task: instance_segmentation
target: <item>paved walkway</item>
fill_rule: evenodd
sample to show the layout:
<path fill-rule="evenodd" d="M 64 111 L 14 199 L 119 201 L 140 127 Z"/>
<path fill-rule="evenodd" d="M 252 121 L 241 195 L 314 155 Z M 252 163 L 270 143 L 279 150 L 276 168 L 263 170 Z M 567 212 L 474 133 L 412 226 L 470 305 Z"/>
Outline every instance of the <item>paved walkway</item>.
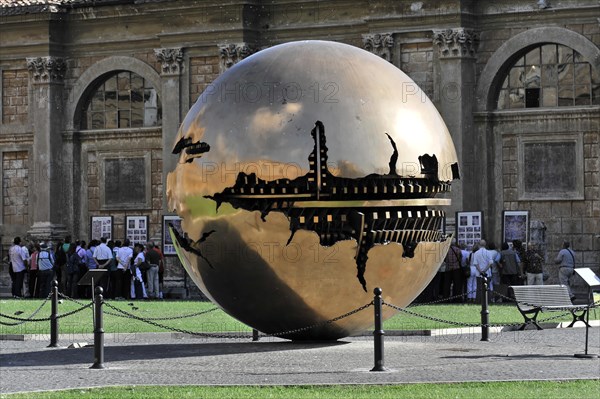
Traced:
<path fill-rule="evenodd" d="M 552 379 L 598 379 L 600 375 L 600 359 L 575 359 L 574 354 L 584 352 L 585 328 L 536 330 L 491 333 L 491 342 L 481 342 L 479 334 L 469 333 L 429 336 L 385 337 L 385 364 L 390 372 L 368 372 L 374 366 L 372 337 L 349 338 L 335 343 L 317 343 L 303 344 L 263 337 L 258 343 L 247 340 L 223 340 L 192 338 L 176 334 L 124 334 L 107 337 L 105 351 L 105 370 L 92 370 L 88 368 L 93 362 L 93 348 L 46 348 L 48 341 L 37 340 L 17 341 L 0 341 L 0 393 L 113 385 L 216 384 L 220 385 L 239 384 L 369 384 L 423 382 Z M 600 328 L 592 328 L 590 332 L 590 353 L 600 353 Z M 60 343 L 66 346 L 71 342 L 67 336 Z"/>

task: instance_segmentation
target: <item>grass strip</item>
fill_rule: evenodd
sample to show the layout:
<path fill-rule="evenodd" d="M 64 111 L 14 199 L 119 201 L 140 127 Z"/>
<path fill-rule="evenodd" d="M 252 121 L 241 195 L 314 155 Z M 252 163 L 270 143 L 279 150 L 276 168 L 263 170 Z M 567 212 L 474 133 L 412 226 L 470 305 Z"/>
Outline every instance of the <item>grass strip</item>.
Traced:
<path fill-rule="evenodd" d="M 110 301 L 112 305 L 143 318 L 174 317 L 209 310 L 215 307 L 212 303 L 199 301 Z M 236 320 L 219 309 L 218 310 L 194 317 L 168 320 L 156 320 L 160 324 L 183 330 L 209 333 L 216 332 L 251 333 L 251 328 Z M 410 307 L 411 311 L 436 319 L 445 320 L 468 324 L 481 322 L 480 306 L 471 304 L 440 304 Z M 405 314 L 400 312 L 384 323 L 384 330 L 425 330 L 455 327 L 454 325 Z M 104 314 L 104 329 L 106 333 L 168 332 L 168 330 L 137 320 Z M 89 309 L 59 320 L 61 334 L 86 334 L 93 331 L 92 311 Z M 22 318 L 29 317 L 43 302 L 38 299 L 32 300 L 5 299 L 0 301 L 0 313 Z M 505 324 L 521 323 L 523 319 L 514 305 L 502 304 L 490 304 L 490 322 L 494 324 Z M 17 326 L 0 326 L 0 334 L 49 334 L 50 322 L 27 322 Z M 59 306 L 59 314 L 63 314 L 77 309 L 81 306 L 71 301 L 64 300 Z M 35 318 L 50 317 L 50 302 L 48 302 Z M 571 321 L 570 313 L 551 322 Z M 591 312 L 590 319 L 597 319 L 600 314 L 599 308 Z M 556 316 L 557 312 L 540 315 L 540 319 Z M 0 317 L 1 322 L 13 322 L 15 321 Z M 372 312 L 372 308 L 368 308 L 365 312 Z M 80 301 L 87 304 L 89 300 Z M 104 311 L 112 311 L 106 307 Z"/>
<path fill-rule="evenodd" d="M 600 391 L 600 380 L 570 380 L 568 381 L 530 381 L 488 382 L 409 384 L 387 385 L 334 385 L 302 386 L 149 386 L 97 388 L 0 395 L 1 399 L 70 399 L 102 398 L 123 399 L 127 398 L 138 399 L 197 399 L 249 399 L 262 398 L 277 399 L 281 398 L 308 399 L 326 398 L 331 399 L 380 399 L 425 398 L 448 399 L 461 398 L 465 399 L 474 398 L 499 399 L 514 398 L 536 398 L 571 399 L 575 397 L 583 399 L 597 399 Z"/>

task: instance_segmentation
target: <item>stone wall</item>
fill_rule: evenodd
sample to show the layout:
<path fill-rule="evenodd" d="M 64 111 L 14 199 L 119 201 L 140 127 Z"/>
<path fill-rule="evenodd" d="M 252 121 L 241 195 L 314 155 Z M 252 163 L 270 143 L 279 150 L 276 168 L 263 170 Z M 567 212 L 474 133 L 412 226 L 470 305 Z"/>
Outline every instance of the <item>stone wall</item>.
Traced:
<path fill-rule="evenodd" d="M 433 49 L 431 41 L 422 43 L 411 43 L 401 44 L 401 58 L 399 68 L 415 81 L 430 99 L 434 99 L 433 59 Z"/>
<path fill-rule="evenodd" d="M 151 167 L 150 172 L 151 192 L 150 207 L 145 207 L 141 209 L 106 209 L 102 202 L 100 193 L 101 185 L 100 160 L 98 156 L 98 151 L 87 151 L 87 169 L 86 173 L 87 179 L 87 204 L 89 217 L 94 216 L 113 216 L 113 239 L 122 241 L 125 236 L 125 217 L 129 215 L 132 216 L 149 216 L 149 221 L 148 238 L 155 240 L 161 236 L 162 232 L 162 197 L 163 193 L 162 180 L 162 151 L 157 149 L 149 150 Z M 82 237 L 88 237 L 89 231 L 82 233 Z M 106 178 L 112 178 L 107 175 Z M 89 223 L 89 219 L 85 224 Z"/>
<path fill-rule="evenodd" d="M 189 75 L 190 79 L 189 92 L 190 106 L 193 105 L 200 95 L 206 88 L 211 83 L 220 75 L 219 60 L 217 56 L 205 56 L 203 57 L 190 57 L 189 62 Z"/>
<path fill-rule="evenodd" d="M 3 198 L 2 217 L 3 224 L 10 225 L 26 225 L 29 221 L 29 198 L 28 194 L 29 188 L 29 170 L 28 165 L 29 155 L 27 151 L 17 151 L 15 152 L 4 152 L 2 158 L 2 194 Z"/>
<path fill-rule="evenodd" d="M 1 82 L 2 86 L 2 114 L 1 119 L 3 124 L 26 124 L 28 115 L 28 84 L 29 78 L 28 71 L 23 68 L 18 70 L 2 70 Z"/>

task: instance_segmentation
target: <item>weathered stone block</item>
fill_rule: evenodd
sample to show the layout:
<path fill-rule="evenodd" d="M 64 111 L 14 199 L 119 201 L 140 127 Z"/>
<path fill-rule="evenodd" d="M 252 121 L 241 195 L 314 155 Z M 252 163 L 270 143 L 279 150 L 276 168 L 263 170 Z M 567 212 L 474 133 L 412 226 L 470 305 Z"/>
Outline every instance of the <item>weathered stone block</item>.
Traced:
<path fill-rule="evenodd" d="M 589 158 L 584 160 L 584 167 L 586 172 L 593 171 L 591 172 L 599 171 L 600 169 L 600 160 L 597 158 Z"/>
<path fill-rule="evenodd" d="M 596 172 L 591 172 L 589 173 L 585 173 L 584 178 L 584 185 L 587 186 L 599 186 L 600 184 L 600 173 Z"/>
<path fill-rule="evenodd" d="M 562 222 L 562 232 L 566 234 L 578 234 L 582 233 L 582 223 L 581 219 L 574 219 L 564 218 Z"/>
<path fill-rule="evenodd" d="M 544 223 L 545 223 L 547 230 L 546 229 L 547 234 L 553 234 L 558 233 L 562 231 L 562 219 L 560 218 L 551 218 L 547 219 L 541 218 Z M 532 217 L 538 217 L 533 215 L 538 215 L 533 213 L 533 210 L 532 212 Z"/>
<path fill-rule="evenodd" d="M 551 217 L 551 213 L 550 208 L 547 203 L 543 202 L 532 201 L 530 206 L 531 216 L 532 219 L 540 219 L 544 220 Z"/>
<path fill-rule="evenodd" d="M 567 201 L 555 201 L 557 202 L 552 202 L 552 216 L 554 217 L 567 216 L 571 216 L 571 202 Z"/>
<path fill-rule="evenodd" d="M 592 206 L 591 202 L 587 201 L 574 201 L 572 204 L 572 215 L 575 217 L 588 217 L 592 215 Z"/>
<path fill-rule="evenodd" d="M 510 189 L 504 189 L 504 199 L 509 201 L 513 201 L 517 200 L 517 190 L 512 188 L 508 188 Z"/>
<path fill-rule="evenodd" d="M 582 229 L 583 233 L 598 234 L 600 234 L 600 218 L 586 218 L 582 220 Z"/>

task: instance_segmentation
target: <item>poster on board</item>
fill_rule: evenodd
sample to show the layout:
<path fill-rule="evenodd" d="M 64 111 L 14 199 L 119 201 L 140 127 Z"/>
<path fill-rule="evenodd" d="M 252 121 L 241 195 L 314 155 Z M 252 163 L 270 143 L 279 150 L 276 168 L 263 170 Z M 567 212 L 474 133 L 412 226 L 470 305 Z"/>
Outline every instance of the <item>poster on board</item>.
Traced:
<path fill-rule="evenodd" d="M 458 245 L 465 244 L 469 251 L 475 243 L 479 243 L 482 237 L 483 225 L 483 212 L 479 211 L 472 212 L 457 212 L 455 221 L 456 237 Z"/>
<path fill-rule="evenodd" d="M 172 241 L 171 236 L 169 232 L 169 225 L 172 224 L 177 231 L 183 234 L 181 224 L 181 217 L 174 215 L 163 215 L 163 230 L 162 251 L 164 256 L 172 256 L 176 255 L 176 251 Z"/>
<path fill-rule="evenodd" d="M 103 237 L 107 238 L 107 241 L 112 239 L 112 234 L 113 216 L 92 216 L 90 226 L 90 240 L 99 240 Z"/>
<path fill-rule="evenodd" d="M 529 211 L 503 211 L 502 226 L 503 238 L 503 242 L 511 243 L 515 240 L 519 240 L 524 244 L 528 243 L 529 237 Z"/>
<path fill-rule="evenodd" d="M 125 223 L 125 235 L 130 241 L 132 246 L 139 243 L 146 245 L 148 241 L 148 216 L 127 216 Z"/>

